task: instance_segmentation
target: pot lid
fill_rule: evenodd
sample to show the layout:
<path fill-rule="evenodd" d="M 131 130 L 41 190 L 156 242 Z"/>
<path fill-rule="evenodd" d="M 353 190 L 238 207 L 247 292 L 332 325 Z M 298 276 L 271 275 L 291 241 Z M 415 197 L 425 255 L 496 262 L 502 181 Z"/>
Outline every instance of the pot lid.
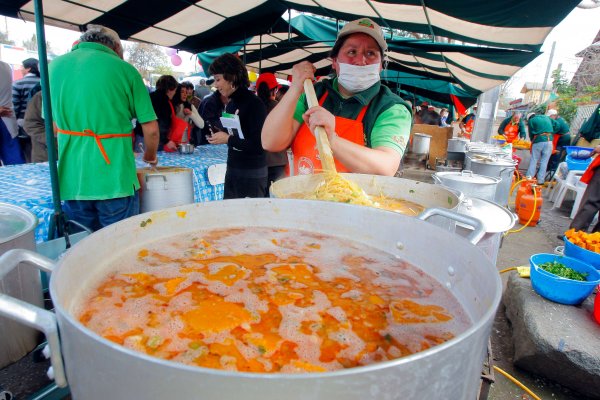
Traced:
<path fill-rule="evenodd" d="M 37 217 L 30 212 L 20 207 L 4 203 L 0 203 L 0 243 L 5 243 L 28 232 L 36 227 L 37 223 Z"/>
<path fill-rule="evenodd" d="M 492 184 L 497 184 L 500 180 L 499 178 L 495 178 L 476 174 L 473 174 L 473 172 L 468 170 L 464 170 L 460 172 L 436 172 L 435 175 L 442 180 L 450 181 L 455 182 L 463 182 L 475 184 L 481 184 L 485 185 Z"/>
<path fill-rule="evenodd" d="M 505 232 L 512 228 L 516 222 L 516 216 L 506 208 L 487 200 L 472 197 L 464 200 L 459 206 L 458 211 L 459 213 L 474 217 L 482 221 L 486 232 L 493 233 Z"/>
<path fill-rule="evenodd" d="M 486 156 L 480 157 L 477 156 L 473 157 L 469 157 L 473 163 L 479 163 L 481 164 L 497 166 L 512 167 L 516 166 L 516 162 L 510 159 L 491 157 L 484 157 Z"/>
<path fill-rule="evenodd" d="M 416 136 L 430 138 L 433 136 L 422 133 L 415 133 L 412 135 Z"/>

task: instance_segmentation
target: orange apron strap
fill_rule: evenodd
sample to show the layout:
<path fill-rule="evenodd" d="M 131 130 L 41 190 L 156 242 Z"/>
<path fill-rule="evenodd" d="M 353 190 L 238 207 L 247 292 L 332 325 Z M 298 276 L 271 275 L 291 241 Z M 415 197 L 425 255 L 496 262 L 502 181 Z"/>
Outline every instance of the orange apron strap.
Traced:
<path fill-rule="evenodd" d="M 106 163 L 111 164 L 109 159 L 101 140 L 113 138 L 132 137 L 132 133 L 122 134 L 107 134 L 99 135 L 92 131 L 88 129 L 84 129 L 82 132 L 65 130 L 61 129 L 57 129 L 57 132 L 68 135 L 84 137 L 93 137 Z"/>

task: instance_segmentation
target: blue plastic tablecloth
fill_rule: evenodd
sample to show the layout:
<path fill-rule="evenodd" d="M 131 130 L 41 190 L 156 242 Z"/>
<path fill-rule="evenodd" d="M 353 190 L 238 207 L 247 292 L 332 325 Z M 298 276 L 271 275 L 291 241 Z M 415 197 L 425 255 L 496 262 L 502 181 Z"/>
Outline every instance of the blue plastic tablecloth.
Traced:
<path fill-rule="evenodd" d="M 49 223 L 54 212 L 49 169 L 48 163 L 35 163 L 0 167 L 0 202 L 8 203 L 20 206 L 32 212 L 39 219 L 35 234 L 36 241 L 40 242 L 48 240 Z M 197 147 L 193 154 L 184 155 L 177 153 L 169 153 L 159 152 L 159 165 L 184 167 L 193 169 L 195 202 L 202 202 L 223 199 L 224 184 L 213 186 L 209 183 L 207 172 L 210 165 L 226 163 L 227 155 L 227 145 L 208 145 Z"/>

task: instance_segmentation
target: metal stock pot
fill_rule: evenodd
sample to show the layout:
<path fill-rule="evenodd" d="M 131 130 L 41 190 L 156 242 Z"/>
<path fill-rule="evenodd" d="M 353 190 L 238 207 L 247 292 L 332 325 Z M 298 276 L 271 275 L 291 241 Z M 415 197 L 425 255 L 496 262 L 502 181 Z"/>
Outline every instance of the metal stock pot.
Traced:
<path fill-rule="evenodd" d="M 496 309 L 501 298 L 501 283 L 496 270 L 485 254 L 467 240 L 421 220 L 377 209 L 325 202 L 281 199 L 243 199 L 187 205 L 140 215 L 107 227 L 89 236 L 68 251 L 57 264 L 30 251 L 12 250 L 0 258 L 0 275 L 25 259 L 52 273 L 50 289 L 56 314 L 0 297 L 0 313 L 24 320 L 23 314 L 32 316 L 28 323 L 44 330 L 49 341 L 57 385 L 69 383 L 73 400 L 133 399 L 185 399 L 228 400 L 293 400 L 469 399 L 476 398 L 483 358 Z M 151 357 L 125 348 L 103 338 L 83 326 L 73 314 L 87 287 L 109 267 L 100 261 L 113 259 L 128 248 L 186 233 L 193 234 L 200 226 L 204 229 L 244 227 L 250 226 L 300 229 L 357 241 L 392 254 L 417 266 L 447 287 L 460 303 L 473 322 L 471 327 L 450 341 L 407 357 L 356 368 L 323 373 L 289 374 L 242 373 L 189 366 Z M 483 231 L 478 221 L 471 219 L 478 227 L 475 237 L 481 237 Z M 67 377 L 63 373 L 63 359 Z"/>
<path fill-rule="evenodd" d="M 418 204 L 426 208 L 441 208 L 456 211 L 464 197 L 460 191 L 452 188 L 396 177 L 353 173 L 343 173 L 342 176 L 346 179 L 356 183 L 369 195 L 377 196 L 382 195 L 390 198 L 407 200 Z M 311 175 L 299 175 L 281 179 L 273 183 L 270 188 L 271 197 L 282 198 L 297 198 L 298 194 L 314 193 L 315 189 L 322 181 L 322 176 L 318 174 Z M 456 228 L 453 220 L 440 216 L 434 216 L 428 221 L 453 233 Z"/>

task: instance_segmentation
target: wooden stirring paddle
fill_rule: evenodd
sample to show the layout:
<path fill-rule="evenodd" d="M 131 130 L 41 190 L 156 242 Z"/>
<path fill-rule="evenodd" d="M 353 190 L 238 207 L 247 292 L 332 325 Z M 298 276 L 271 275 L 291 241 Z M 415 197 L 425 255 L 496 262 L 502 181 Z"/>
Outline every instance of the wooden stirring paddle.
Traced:
<path fill-rule="evenodd" d="M 323 127 L 317 126 L 315 130 L 315 136 L 319 155 L 324 172 L 330 172 L 337 173 L 332 152 L 326 131 Z M 306 96 L 308 107 L 318 106 L 319 104 L 311 79 L 306 79 L 304 82 L 304 89 Z"/>

